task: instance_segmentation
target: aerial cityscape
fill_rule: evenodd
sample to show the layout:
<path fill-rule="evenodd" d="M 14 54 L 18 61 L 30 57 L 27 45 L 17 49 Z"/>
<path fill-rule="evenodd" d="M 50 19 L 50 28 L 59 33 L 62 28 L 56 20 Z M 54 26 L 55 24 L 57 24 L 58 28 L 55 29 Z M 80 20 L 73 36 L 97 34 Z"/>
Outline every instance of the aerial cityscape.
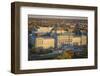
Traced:
<path fill-rule="evenodd" d="M 76 17 L 70 16 L 72 17 L 67 16 L 69 17 L 59 16 L 51 16 L 35 15 L 29 15 L 28 18 L 28 60 L 41 60 L 64 59 L 73 59 L 88 58 L 88 21 L 87 17 Z"/>

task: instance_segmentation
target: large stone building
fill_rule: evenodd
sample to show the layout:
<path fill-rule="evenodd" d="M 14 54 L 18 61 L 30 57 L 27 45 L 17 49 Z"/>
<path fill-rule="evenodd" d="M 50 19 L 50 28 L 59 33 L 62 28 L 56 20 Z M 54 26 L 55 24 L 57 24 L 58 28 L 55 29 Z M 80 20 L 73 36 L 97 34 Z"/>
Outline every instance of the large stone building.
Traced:
<path fill-rule="evenodd" d="M 87 37 L 83 35 L 82 36 L 78 36 L 68 35 L 62 35 L 58 36 L 58 47 L 62 45 L 62 44 L 66 44 L 77 45 L 86 45 L 87 43 Z"/>
<path fill-rule="evenodd" d="M 43 49 L 52 48 L 50 47 L 54 48 L 54 38 L 47 38 L 39 37 L 37 38 L 36 38 L 35 42 L 35 46 L 36 48 L 41 47 L 45 48 Z"/>
<path fill-rule="evenodd" d="M 59 47 L 63 44 L 67 44 L 76 45 L 80 45 L 78 46 L 82 45 L 86 45 L 87 43 L 87 37 L 85 36 L 77 36 L 69 35 L 71 36 L 67 35 L 60 35 L 59 37 L 58 35 L 57 43 L 57 47 Z M 48 38 L 41 37 L 37 37 L 35 41 L 35 46 L 36 48 L 41 47 L 45 49 L 52 48 L 50 47 L 54 48 L 55 46 L 55 39 L 54 38 L 46 37 Z"/>
<path fill-rule="evenodd" d="M 43 47 L 45 49 L 52 47 L 53 49 L 55 46 L 59 47 L 63 45 L 61 44 L 67 44 L 76 45 L 80 45 L 78 46 L 83 45 L 87 45 L 87 36 L 85 35 L 81 35 L 83 36 L 79 35 L 81 36 L 73 35 L 75 34 L 71 32 L 74 30 L 70 29 L 69 28 L 70 32 L 63 30 L 65 29 L 59 28 L 58 28 L 56 32 L 58 34 L 57 39 L 57 41 L 55 41 L 55 39 L 51 37 L 47 36 L 49 37 L 41 37 L 41 36 L 36 38 L 35 42 L 35 46 L 36 48 L 41 47 Z M 50 32 L 51 29 L 53 29 L 53 27 L 40 27 L 37 32 L 38 32 L 39 35 L 41 32 L 45 32 L 43 33 L 47 32 Z M 52 31 L 52 33 L 54 32 L 56 31 Z M 57 45 L 55 45 L 56 42 Z"/>
<path fill-rule="evenodd" d="M 63 44 L 70 44 L 72 41 L 73 36 L 71 35 L 72 36 L 66 35 L 59 35 L 58 38 L 58 44 L 57 42 L 58 46 L 58 47 L 62 45 Z"/>
<path fill-rule="evenodd" d="M 78 37 L 73 37 L 72 40 L 71 44 L 74 45 L 81 45 L 82 44 L 81 41 L 82 43 L 81 37 L 77 36 Z"/>
<path fill-rule="evenodd" d="M 84 35 L 81 36 L 82 41 L 82 45 L 86 45 L 87 43 L 88 37 Z"/>

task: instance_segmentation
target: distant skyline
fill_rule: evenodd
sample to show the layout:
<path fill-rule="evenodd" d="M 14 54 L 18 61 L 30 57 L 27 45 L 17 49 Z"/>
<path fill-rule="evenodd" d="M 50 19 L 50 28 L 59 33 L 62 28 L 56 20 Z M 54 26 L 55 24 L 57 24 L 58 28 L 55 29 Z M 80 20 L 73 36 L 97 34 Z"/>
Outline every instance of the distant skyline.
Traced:
<path fill-rule="evenodd" d="M 87 20 L 88 18 L 89 17 L 85 17 L 73 16 L 61 16 L 55 15 L 57 16 L 53 15 L 55 16 L 51 15 L 28 15 L 29 18 L 42 18 L 40 19 L 44 18 L 42 19 L 46 18 L 50 18 L 59 19 L 76 19 L 83 20 Z"/>
<path fill-rule="evenodd" d="M 78 25 L 82 24 L 87 25 L 88 23 L 88 18 L 86 17 L 79 17 L 67 16 L 63 17 L 65 16 L 52 16 L 48 15 L 50 16 L 46 15 L 41 16 L 43 15 L 41 15 L 37 16 L 39 15 L 34 16 L 36 15 L 30 15 L 29 14 L 28 19 L 29 28 L 36 26 L 47 26 L 45 27 L 51 26 L 58 25 L 62 27 L 63 26 L 75 25 L 80 24 Z"/>

